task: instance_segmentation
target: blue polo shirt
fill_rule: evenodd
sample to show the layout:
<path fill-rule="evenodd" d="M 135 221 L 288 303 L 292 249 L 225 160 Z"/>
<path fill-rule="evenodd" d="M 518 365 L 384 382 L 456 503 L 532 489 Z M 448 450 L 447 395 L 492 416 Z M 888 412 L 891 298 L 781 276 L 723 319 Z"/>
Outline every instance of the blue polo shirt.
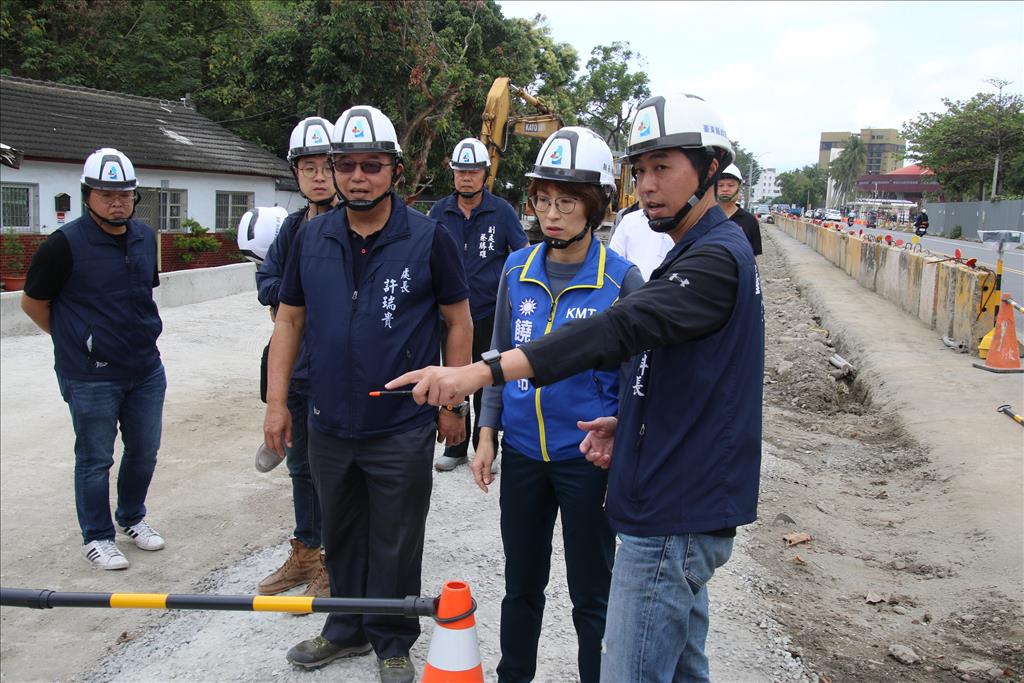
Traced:
<path fill-rule="evenodd" d="M 473 209 L 468 220 L 457 204 L 458 194 L 452 194 L 435 203 L 429 213 L 429 217 L 441 222 L 463 248 L 463 260 L 470 291 L 470 302 L 472 319 L 477 320 L 494 315 L 498 285 L 506 258 L 511 253 L 528 245 L 528 240 L 514 208 L 507 202 L 484 188 L 481 203 Z"/>

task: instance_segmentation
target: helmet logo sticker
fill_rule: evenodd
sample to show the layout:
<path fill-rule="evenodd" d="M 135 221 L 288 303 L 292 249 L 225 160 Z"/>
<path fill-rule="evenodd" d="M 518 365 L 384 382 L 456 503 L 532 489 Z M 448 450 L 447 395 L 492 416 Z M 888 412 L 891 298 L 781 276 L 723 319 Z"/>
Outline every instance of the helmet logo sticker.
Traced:
<path fill-rule="evenodd" d="M 462 156 L 460 162 L 463 163 L 471 163 L 474 161 L 471 150 L 467 149 L 463 151 Z"/>
<path fill-rule="evenodd" d="M 722 128 L 714 125 L 703 124 L 703 132 L 708 133 L 713 133 L 719 135 L 723 137 L 727 137 L 726 131 Z"/>
<path fill-rule="evenodd" d="M 118 168 L 114 165 L 110 165 L 108 172 L 108 178 L 113 181 L 119 180 Z"/>
<path fill-rule="evenodd" d="M 351 129 L 352 137 L 357 138 L 365 138 L 365 128 L 362 120 L 358 119 L 354 121 Z"/>
<path fill-rule="evenodd" d="M 313 144 L 323 144 L 323 139 L 318 128 L 313 128 L 311 134 L 311 140 Z"/>
<path fill-rule="evenodd" d="M 562 140 L 555 140 L 552 144 L 546 159 L 546 165 L 553 166 L 564 166 L 566 159 L 567 152 L 566 147 L 566 141 Z"/>
<path fill-rule="evenodd" d="M 652 130 L 649 112 L 641 118 L 638 128 L 638 136 L 642 138 L 650 136 Z"/>

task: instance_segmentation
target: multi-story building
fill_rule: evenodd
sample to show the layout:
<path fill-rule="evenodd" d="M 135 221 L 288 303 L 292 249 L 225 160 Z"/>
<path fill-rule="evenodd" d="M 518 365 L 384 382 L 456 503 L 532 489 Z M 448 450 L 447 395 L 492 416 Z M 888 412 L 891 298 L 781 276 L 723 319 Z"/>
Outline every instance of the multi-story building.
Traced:
<path fill-rule="evenodd" d="M 902 156 L 905 152 L 906 144 L 896 129 L 879 129 L 867 128 L 860 131 L 859 136 L 864 143 L 867 151 L 866 173 L 875 174 L 885 174 L 902 167 Z M 845 148 L 853 132 L 822 132 L 820 138 L 818 167 L 823 170 L 827 169 L 832 158 L 832 150 Z"/>
<path fill-rule="evenodd" d="M 777 181 L 777 173 L 775 168 L 762 168 L 758 181 L 753 187 L 753 202 L 760 202 L 766 201 L 781 195 L 781 189 Z"/>

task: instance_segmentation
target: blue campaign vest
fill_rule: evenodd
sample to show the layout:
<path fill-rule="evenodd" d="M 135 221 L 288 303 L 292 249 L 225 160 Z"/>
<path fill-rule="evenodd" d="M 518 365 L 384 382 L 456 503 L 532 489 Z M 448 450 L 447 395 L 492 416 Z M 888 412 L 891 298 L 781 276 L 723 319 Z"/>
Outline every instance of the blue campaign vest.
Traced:
<path fill-rule="evenodd" d="M 127 226 L 127 251 L 112 238 L 87 214 L 60 228 L 67 238 L 72 258 L 72 269 L 69 279 L 51 304 L 50 320 L 56 372 L 68 379 L 102 381 L 130 379 L 151 373 L 161 360 L 156 341 L 163 329 L 157 306 L 152 298 L 153 278 L 156 271 L 156 238 L 153 230 L 141 221 L 130 220 Z"/>
<path fill-rule="evenodd" d="M 471 315 L 474 321 L 493 315 L 502 269 L 509 251 L 526 242 L 525 234 L 515 211 L 509 203 L 484 189 L 481 204 L 474 208 L 468 220 L 457 205 L 456 195 L 450 195 L 441 199 L 431 208 L 430 217 L 439 220 L 451 233 L 457 244 L 463 246 L 463 260 L 470 292 Z"/>
<path fill-rule="evenodd" d="M 576 421 L 617 414 L 618 372 L 589 370 L 538 389 L 528 380 L 507 382 L 503 389 L 502 426 L 505 440 L 516 450 L 538 460 L 557 461 L 582 457 L 578 447 L 585 434 L 576 425 Z M 510 310 L 510 338 L 514 347 L 542 336 L 563 325 L 607 309 L 617 300 L 624 277 L 632 264 L 602 245 L 598 239 L 593 238 L 585 260 L 570 284 L 553 301 L 545 269 L 546 244 L 541 244 L 519 250 L 509 256 L 505 269 Z"/>
<path fill-rule="evenodd" d="M 431 274 L 430 260 L 437 223 L 392 197 L 392 214 L 372 247 L 359 283 L 354 283 L 346 211 L 334 210 L 310 220 L 298 235 L 302 243 L 299 270 L 305 301 L 305 340 L 309 356 L 312 400 L 311 423 L 317 430 L 342 438 L 376 438 L 404 432 L 436 421 L 437 408 L 418 405 L 408 397 L 368 398 L 368 391 L 383 389 L 386 382 L 410 370 L 439 364 L 439 310 L 432 285 L 435 277 L 445 278 L 445 273 Z"/>
<path fill-rule="evenodd" d="M 705 338 L 650 351 L 634 357 L 629 385 L 623 386 L 606 502 L 609 521 L 616 530 L 632 535 L 655 536 L 713 531 L 750 523 L 756 519 L 761 449 L 762 388 L 764 359 L 764 316 L 760 285 L 751 247 L 742 230 L 715 205 L 666 256 L 666 265 L 690 248 L 714 244 L 726 248 L 738 264 L 739 278 L 735 308 L 724 328 Z M 668 267 L 663 266 L 653 272 L 652 279 L 664 279 Z"/>

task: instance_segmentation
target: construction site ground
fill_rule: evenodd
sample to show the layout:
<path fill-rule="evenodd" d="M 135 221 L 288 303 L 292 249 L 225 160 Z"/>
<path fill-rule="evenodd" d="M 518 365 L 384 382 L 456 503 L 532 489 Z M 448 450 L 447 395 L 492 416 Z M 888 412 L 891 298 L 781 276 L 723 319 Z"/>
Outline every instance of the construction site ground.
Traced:
<path fill-rule="evenodd" d="M 971 359 L 947 349 L 935 332 L 857 284 L 812 251 L 765 225 L 765 253 L 761 259 L 766 325 L 763 467 L 759 522 L 739 530 L 733 559 L 711 581 L 712 627 L 708 645 L 715 681 L 886 681 L 1021 680 L 1024 673 L 1024 495 L 1024 429 L 995 410 L 1001 403 L 1024 409 L 1024 375 L 994 375 L 971 367 Z M 268 314 L 249 293 L 162 311 L 166 329 L 160 343 L 169 379 L 160 461 L 149 499 L 150 520 L 167 538 L 167 549 L 148 554 L 119 539 L 133 566 L 123 573 L 92 570 L 82 558 L 72 491 L 73 433 L 53 375 L 51 342 L 44 336 L 4 338 L 0 351 L 0 581 L 3 586 L 75 591 L 246 594 L 285 558 L 291 521 L 290 488 L 284 466 L 262 475 L 252 467 L 264 411 L 258 397 L 258 361 L 271 329 Z M 7 607 L 0 610 L 0 678 L 4 681 L 65 680 L 81 681 L 377 680 L 374 657 L 340 660 L 316 672 L 296 671 L 283 658 L 288 647 L 317 633 L 325 617 L 236 612 L 167 612 L 100 609 L 31 610 Z M 480 493 L 466 467 L 436 475 L 424 555 L 423 594 L 436 595 L 445 580 L 466 580 L 480 605 L 476 616 L 486 679 L 494 681 L 503 580 L 497 491 Z M 558 528 L 536 680 L 574 681 L 576 648 Z M 827 359 L 838 352 L 856 368 L 855 377 L 834 379 Z M 411 654 L 421 671 L 434 625 L 424 620 L 424 633 Z"/>

